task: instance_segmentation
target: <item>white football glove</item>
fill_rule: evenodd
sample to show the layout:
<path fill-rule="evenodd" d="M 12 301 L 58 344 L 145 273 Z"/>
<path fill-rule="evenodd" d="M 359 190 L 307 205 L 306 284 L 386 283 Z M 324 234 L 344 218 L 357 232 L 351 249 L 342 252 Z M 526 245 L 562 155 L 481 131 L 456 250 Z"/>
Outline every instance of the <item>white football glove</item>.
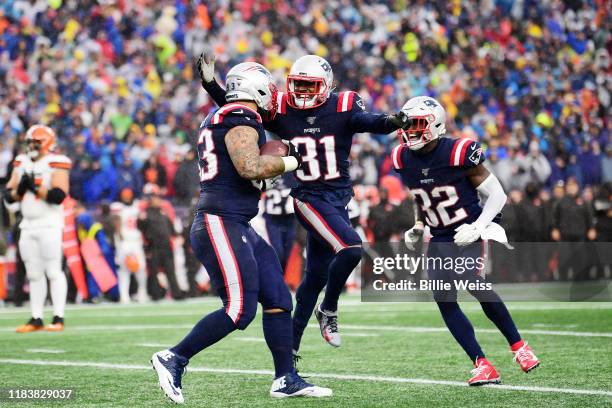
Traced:
<path fill-rule="evenodd" d="M 214 54 L 210 53 L 201 53 L 195 64 L 198 72 L 201 79 L 202 83 L 208 83 L 214 81 L 214 67 L 216 58 Z"/>
<path fill-rule="evenodd" d="M 415 246 L 421 238 L 424 230 L 424 226 L 422 222 L 417 221 L 414 226 L 404 233 L 404 237 L 405 243 L 407 248 L 411 251 L 415 251 Z"/>
<path fill-rule="evenodd" d="M 251 180 L 253 186 L 263 192 L 264 192 L 271 188 L 275 186 L 278 181 L 281 177 L 280 176 L 276 176 L 276 177 L 268 179 L 260 180 Z"/>
<path fill-rule="evenodd" d="M 481 235 L 485 228 L 480 224 L 475 222 L 470 224 L 463 224 L 455 229 L 456 233 L 454 236 L 454 243 L 460 246 L 466 246 L 480 239 Z"/>

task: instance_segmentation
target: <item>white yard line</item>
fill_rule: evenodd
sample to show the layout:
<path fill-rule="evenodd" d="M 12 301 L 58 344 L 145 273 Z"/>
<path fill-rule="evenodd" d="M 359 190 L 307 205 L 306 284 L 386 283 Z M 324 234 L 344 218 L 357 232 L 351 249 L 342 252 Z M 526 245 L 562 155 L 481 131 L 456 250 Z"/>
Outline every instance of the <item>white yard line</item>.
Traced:
<path fill-rule="evenodd" d="M 191 306 L 201 304 L 221 305 L 218 297 L 203 297 L 179 302 L 165 300 L 155 303 L 151 302 L 145 303 L 134 303 L 126 305 L 107 303 L 92 305 L 87 304 L 73 305 L 66 305 L 67 312 L 76 311 L 85 311 L 92 312 L 104 310 L 109 310 L 114 312 L 97 314 L 101 317 L 114 317 L 116 311 L 127 310 L 125 311 L 153 308 L 157 310 L 164 308 L 177 309 L 177 311 L 164 311 L 157 314 L 153 310 L 150 314 L 154 315 L 181 315 L 181 306 L 187 305 Z M 369 309 L 376 308 L 376 311 L 389 312 L 426 311 L 437 310 L 432 302 L 362 302 L 357 296 L 346 299 L 341 299 L 339 303 L 340 311 L 344 308 L 346 313 L 357 313 L 361 312 L 350 309 L 365 307 Z M 509 310 L 523 310 L 527 311 L 548 310 L 602 310 L 612 309 L 612 302 L 535 302 L 508 302 Z M 12 307 L 0 308 L 0 315 L 29 314 L 29 309 Z M 462 302 L 462 308 L 467 311 L 482 309 L 477 302 L 469 302 Z M 182 314 L 200 314 L 200 311 L 189 310 Z M 51 311 L 51 307 L 45 310 Z M 431 308 L 426 305 L 430 304 Z"/>
<path fill-rule="evenodd" d="M 261 337 L 250 337 L 244 336 L 246 337 L 235 337 L 231 339 L 233 340 L 247 342 L 256 342 L 261 343 L 266 341 L 265 338 Z"/>
<path fill-rule="evenodd" d="M 32 349 L 26 349 L 25 351 L 29 353 L 35 353 L 54 354 L 60 354 L 65 353 L 65 350 L 59 349 L 42 349 L 34 348 Z"/>
<path fill-rule="evenodd" d="M 68 326 L 63 333 L 70 334 L 70 332 L 105 331 L 117 331 L 122 332 L 136 330 L 176 330 L 191 329 L 194 324 L 135 324 L 125 325 L 84 325 Z M 371 325 L 341 324 L 340 329 L 348 330 L 398 332 L 429 333 L 445 333 L 449 330 L 445 327 L 398 326 L 390 325 Z M 592 332 L 570 331 L 541 330 L 537 329 L 522 329 L 522 333 L 538 335 L 566 336 L 573 337 L 593 337 L 612 338 L 612 332 Z M 498 333 L 498 329 L 480 328 L 475 329 L 481 333 Z M 12 333 L 15 329 L 11 327 L 0 327 L 0 333 Z M 309 328 L 319 328 L 318 324 L 309 324 Z M 46 335 L 43 333 L 34 333 L 33 336 L 42 335 Z M 261 326 L 253 323 L 252 327 L 259 327 Z M 45 333 L 48 335 L 55 335 L 55 333 Z"/>
<path fill-rule="evenodd" d="M 555 328 L 574 329 L 578 327 L 578 325 L 576 324 L 569 324 L 565 325 L 561 324 L 551 324 L 539 323 L 535 323 L 531 325 L 532 327 L 547 328 Z"/>
<path fill-rule="evenodd" d="M 362 374 L 357 375 L 326 373 L 304 373 L 304 376 L 340 380 L 375 382 L 406 383 L 424 385 L 438 385 L 460 387 L 467 387 L 466 382 L 448 381 L 414 378 L 394 377 L 390 377 Z M 151 370 L 151 366 L 147 365 L 136 365 L 105 363 L 101 363 L 82 361 L 55 361 L 33 360 L 7 359 L 0 359 L 0 363 L 20 365 L 54 366 L 67 367 L 83 367 L 105 369 L 134 370 Z M 492 390 L 502 390 L 573 394 L 586 395 L 592 395 L 612 397 L 612 391 L 602 390 L 547 387 L 504 385 L 490 385 L 485 388 Z M 202 372 L 228 374 L 257 375 L 273 376 L 273 371 L 265 370 L 250 370 L 223 368 L 190 367 L 190 372 Z"/>
<path fill-rule="evenodd" d="M 164 349 L 171 347 L 167 344 L 157 343 L 137 343 L 134 345 L 141 347 L 147 347 Z"/>
<path fill-rule="evenodd" d="M 408 326 L 374 325 L 339 324 L 340 329 L 358 330 L 387 331 L 413 332 L 420 333 L 425 333 L 446 332 L 449 330 L 445 327 L 430 327 Z M 544 335 L 582 337 L 612 337 L 612 333 L 608 332 L 590 332 L 568 331 L 534 330 L 526 329 L 528 330 L 521 330 L 521 333 Z M 498 333 L 498 329 L 475 328 L 476 331 L 483 333 Z M 308 324 L 310 325 L 307 327 L 318 328 L 319 326 L 315 324 Z"/>
<path fill-rule="evenodd" d="M 381 336 L 377 333 L 371 333 L 351 332 L 342 332 L 341 335 L 343 337 L 378 337 Z"/>

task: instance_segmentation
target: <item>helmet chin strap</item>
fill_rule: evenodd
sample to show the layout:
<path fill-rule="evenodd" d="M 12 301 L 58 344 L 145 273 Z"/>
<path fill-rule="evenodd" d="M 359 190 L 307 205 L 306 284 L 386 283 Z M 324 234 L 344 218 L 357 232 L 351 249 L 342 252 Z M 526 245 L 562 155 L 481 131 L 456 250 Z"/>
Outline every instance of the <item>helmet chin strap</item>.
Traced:
<path fill-rule="evenodd" d="M 40 157 L 40 152 L 37 150 L 28 150 L 27 155 L 31 158 L 29 159 L 35 160 Z"/>

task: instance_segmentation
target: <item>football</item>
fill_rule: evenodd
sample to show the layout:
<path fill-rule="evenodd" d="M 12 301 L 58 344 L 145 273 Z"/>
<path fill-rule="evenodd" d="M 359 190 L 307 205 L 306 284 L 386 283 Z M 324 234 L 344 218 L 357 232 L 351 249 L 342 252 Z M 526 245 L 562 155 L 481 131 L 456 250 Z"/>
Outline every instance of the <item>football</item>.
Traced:
<path fill-rule="evenodd" d="M 260 147 L 260 155 L 282 156 L 286 156 L 288 153 L 288 147 L 284 143 L 279 140 L 272 140 L 267 142 Z"/>

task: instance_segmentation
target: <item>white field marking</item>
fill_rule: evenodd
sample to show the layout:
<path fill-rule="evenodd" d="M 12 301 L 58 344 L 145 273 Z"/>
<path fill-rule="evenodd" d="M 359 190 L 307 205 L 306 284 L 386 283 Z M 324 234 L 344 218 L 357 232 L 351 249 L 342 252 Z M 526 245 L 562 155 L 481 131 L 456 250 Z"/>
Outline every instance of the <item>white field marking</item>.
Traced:
<path fill-rule="evenodd" d="M 57 349 L 42 349 L 34 348 L 32 349 L 26 349 L 26 352 L 31 353 L 39 353 L 56 354 L 60 354 L 65 353 L 65 350 Z"/>
<path fill-rule="evenodd" d="M 264 342 L 266 341 L 265 338 L 255 337 L 236 337 L 232 340 L 247 342 Z"/>
<path fill-rule="evenodd" d="M 507 302 L 506 304 L 510 311 L 517 310 L 531 311 L 564 310 L 605 310 L 612 309 L 612 302 L 514 302 Z M 429 312 L 438 310 L 434 302 L 344 302 L 340 301 L 339 312 L 340 314 L 345 312 L 360 313 L 361 311 L 350 310 L 350 308 L 359 307 L 375 308 L 376 311 L 404 312 L 409 311 L 418 311 Z M 482 309 L 479 303 L 474 300 L 469 302 L 461 302 L 461 308 L 465 311 L 481 311 Z M 344 311 L 343 306 L 349 309 Z M 380 305 L 380 309 L 376 308 Z"/>
<path fill-rule="evenodd" d="M 168 344 L 156 343 L 137 343 L 134 345 L 141 347 L 146 347 L 157 348 L 166 349 L 170 347 Z"/>
<path fill-rule="evenodd" d="M 203 297 L 183 300 L 180 302 L 176 302 L 172 300 L 166 300 L 166 299 L 155 302 L 138 303 L 134 302 L 126 305 L 117 303 L 88 304 L 70 305 L 66 305 L 66 311 L 80 311 L 103 310 L 107 309 L 110 310 L 133 309 L 149 308 L 170 307 L 176 306 L 177 307 L 188 305 L 213 303 L 220 304 L 219 298 L 215 296 L 216 297 Z M 29 313 L 26 309 L 22 307 L 18 308 L 11 306 L 6 308 L 0 309 L 0 314 L 8 314 Z M 48 307 L 44 309 L 50 312 L 52 309 Z"/>
<path fill-rule="evenodd" d="M 175 309 L 174 306 L 188 304 L 163 301 L 157 304 L 152 303 L 123 305 L 106 304 L 102 305 L 82 305 L 69 307 L 68 312 L 77 312 L 76 315 L 80 317 L 151 317 L 166 316 L 170 317 L 193 316 L 201 316 L 207 313 L 209 309 L 195 310 L 187 310 L 181 309 L 159 311 L 160 306 L 171 309 Z M 394 312 L 396 313 L 419 312 L 427 313 L 438 310 L 432 302 L 400 302 L 366 303 L 352 300 L 344 301 L 340 300 L 340 314 L 348 313 L 373 314 Z M 585 310 L 605 310 L 612 309 L 612 302 L 603 303 L 599 302 L 588 303 L 584 302 L 571 303 L 567 302 L 556 302 L 524 303 L 508 302 L 508 308 L 512 311 Z M 29 311 L 24 308 L 16 308 L 10 307 L 6 309 L 0 309 L 0 320 L 8 320 L 18 318 L 22 315 L 27 317 Z M 220 305 L 219 299 L 214 297 L 188 301 L 192 304 Z M 478 303 L 470 302 L 464 302 L 461 306 L 463 311 L 482 311 L 481 307 Z M 375 311 L 363 311 L 361 307 L 366 307 Z M 148 311 L 138 311 L 147 308 L 156 309 Z M 111 310 L 108 312 L 99 312 L 104 310 Z"/>
<path fill-rule="evenodd" d="M 206 310 L 201 312 L 186 311 L 180 314 L 181 306 L 203 304 L 220 304 L 218 297 L 202 297 L 183 301 L 179 303 L 169 300 L 164 300 L 156 302 L 140 303 L 133 303 L 126 305 L 108 303 L 92 305 L 87 304 L 73 305 L 67 305 L 66 310 L 70 312 L 110 310 L 114 312 L 98 315 L 102 317 L 115 317 L 118 310 L 143 309 L 151 308 L 158 311 L 160 307 L 173 309 L 177 309 L 177 315 L 193 314 L 197 315 L 204 314 Z M 437 310 L 433 302 L 362 302 L 359 297 L 350 296 L 339 301 L 341 313 L 360 313 L 349 308 L 358 307 L 377 308 L 376 311 L 384 312 L 431 311 Z M 509 309 L 530 311 L 545 310 L 591 310 L 612 309 L 612 302 L 508 302 Z M 27 309 L 22 307 L 18 308 L 11 307 L 0 308 L 0 315 L 25 315 L 29 313 Z M 476 302 L 462 302 L 462 309 L 466 311 L 481 310 L 480 305 Z M 174 315 L 172 311 L 167 311 L 169 317 Z M 50 312 L 51 308 L 45 308 Z"/>
<path fill-rule="evenodd" d="M 374 325 L 364 325 L 342 324 L 338 327 L 342 329 L 356 330 L 389 331 L 397 331 L 423 333 L 447 332 L 449 330 L 445 327 L 431 327 L 409 326 Z M 522 333 L 559 336 L 584 337 L 612 337 L 612 332 L 589 332 L 567 331 L 532 330 L 527 330 L 521 330 Z M 498 329 L 475 328 L 478 332 L 487 333 L 498 333 Z M 308 327 L 319 328 L 319 324 L 309 324 Z"/>
<path fill-rule="evenodd" d="M 141 325 L 134 324 L 130 325 L 94 325 L 72 326 L 65 330 L 62 334 L 70 334 L 70 332 L 105 331 L 119 331 L 121 332 L 135 330 L 162 330 L 191 329 L 194 324 L 145 324 Z M 449 330 L 445 327 L 400 326 L 386 325 L 368 325 L 342 324 L 339 328 L 350 330 L 400 332 L 425 333 L 445 333 Z M 580 337 L 597 337 L 612 338 L 612 332 L 590 332 L 568 331 L 559 331 L 527 329 L 520 331 L 523 333 L 541 335 Z M 498 333 L 498 329 L 476 328 L 477 331 L 483 333 Z M 0 328 L 0 333 L 5 332 L 14 332 L 14 328 L 8 327 Z M 319 329 L 319 324 L 309 324 L 308 327 Z M 253 323 L 252 327 L 262 327 Z"/>
<path fill-rule="evenodd" d="M 576 328 L 579 326 L 576 324 L 571 324 L 565 325 L 553 324 L 535 323 L 531 325 L 532 327 L 549 328 L 560 328 L 571 329 Z"/>
<path fill-rule="evenodd" d="M 193 328 L 193 324 L 166 324 L 168 325 L 160 324 L 145 324 L 141 325 L 93 325 L 71 326 L 62 332 L 63 335 L 68 335 L 72 332 L 103 331 L 120 331 L 143 330 L 188 329 Z M 0 328 L 0 332 L 14 332 L 15 328 Z M 56 335 L 56 333 L 48 332 L 44 332 L 40 332 L 35 335 L 44 335 L 44 333 L 48 333 L 50 335 Z"/>
<path fill-rule="evenodd" d="M 353 332 L 349 332 L 347 333 L 345 332 L 340 335 L 343 337 L 379 337 L 379 334 L 375 333 L 367 333 Z"/>
<path fill-rule="evenodd" d="M 463 382 L 399 377 L 388 377 L 364 374 L 355 375 L 330 373 L 304 373 L 303 376 L 341 380 L 375 382 L 406 383 L 424 385 L 441 385 L 461 387 L 468 387 L 467 383 Z M 22 365 L 99 368 L 104 369 L 137 370 L 151 370 L 151 365 L 137 365 L 79 361 L 54 361 L 7 359 L 0 359 L 0 363 Z M 598 395 L 612 397 L 612 391 L 604 390 L 526 386 L 504 385 L 485 385 L 486 389 L 495 390 L 528 391 L 533 392 L 574 394 L 585 395 Z M 202 372 L 226 374 L 258 375 L 273 376 L 275 372 L 268 370 L 249 370 L 224 368 L 190 367 L 189 372 Z"/>

